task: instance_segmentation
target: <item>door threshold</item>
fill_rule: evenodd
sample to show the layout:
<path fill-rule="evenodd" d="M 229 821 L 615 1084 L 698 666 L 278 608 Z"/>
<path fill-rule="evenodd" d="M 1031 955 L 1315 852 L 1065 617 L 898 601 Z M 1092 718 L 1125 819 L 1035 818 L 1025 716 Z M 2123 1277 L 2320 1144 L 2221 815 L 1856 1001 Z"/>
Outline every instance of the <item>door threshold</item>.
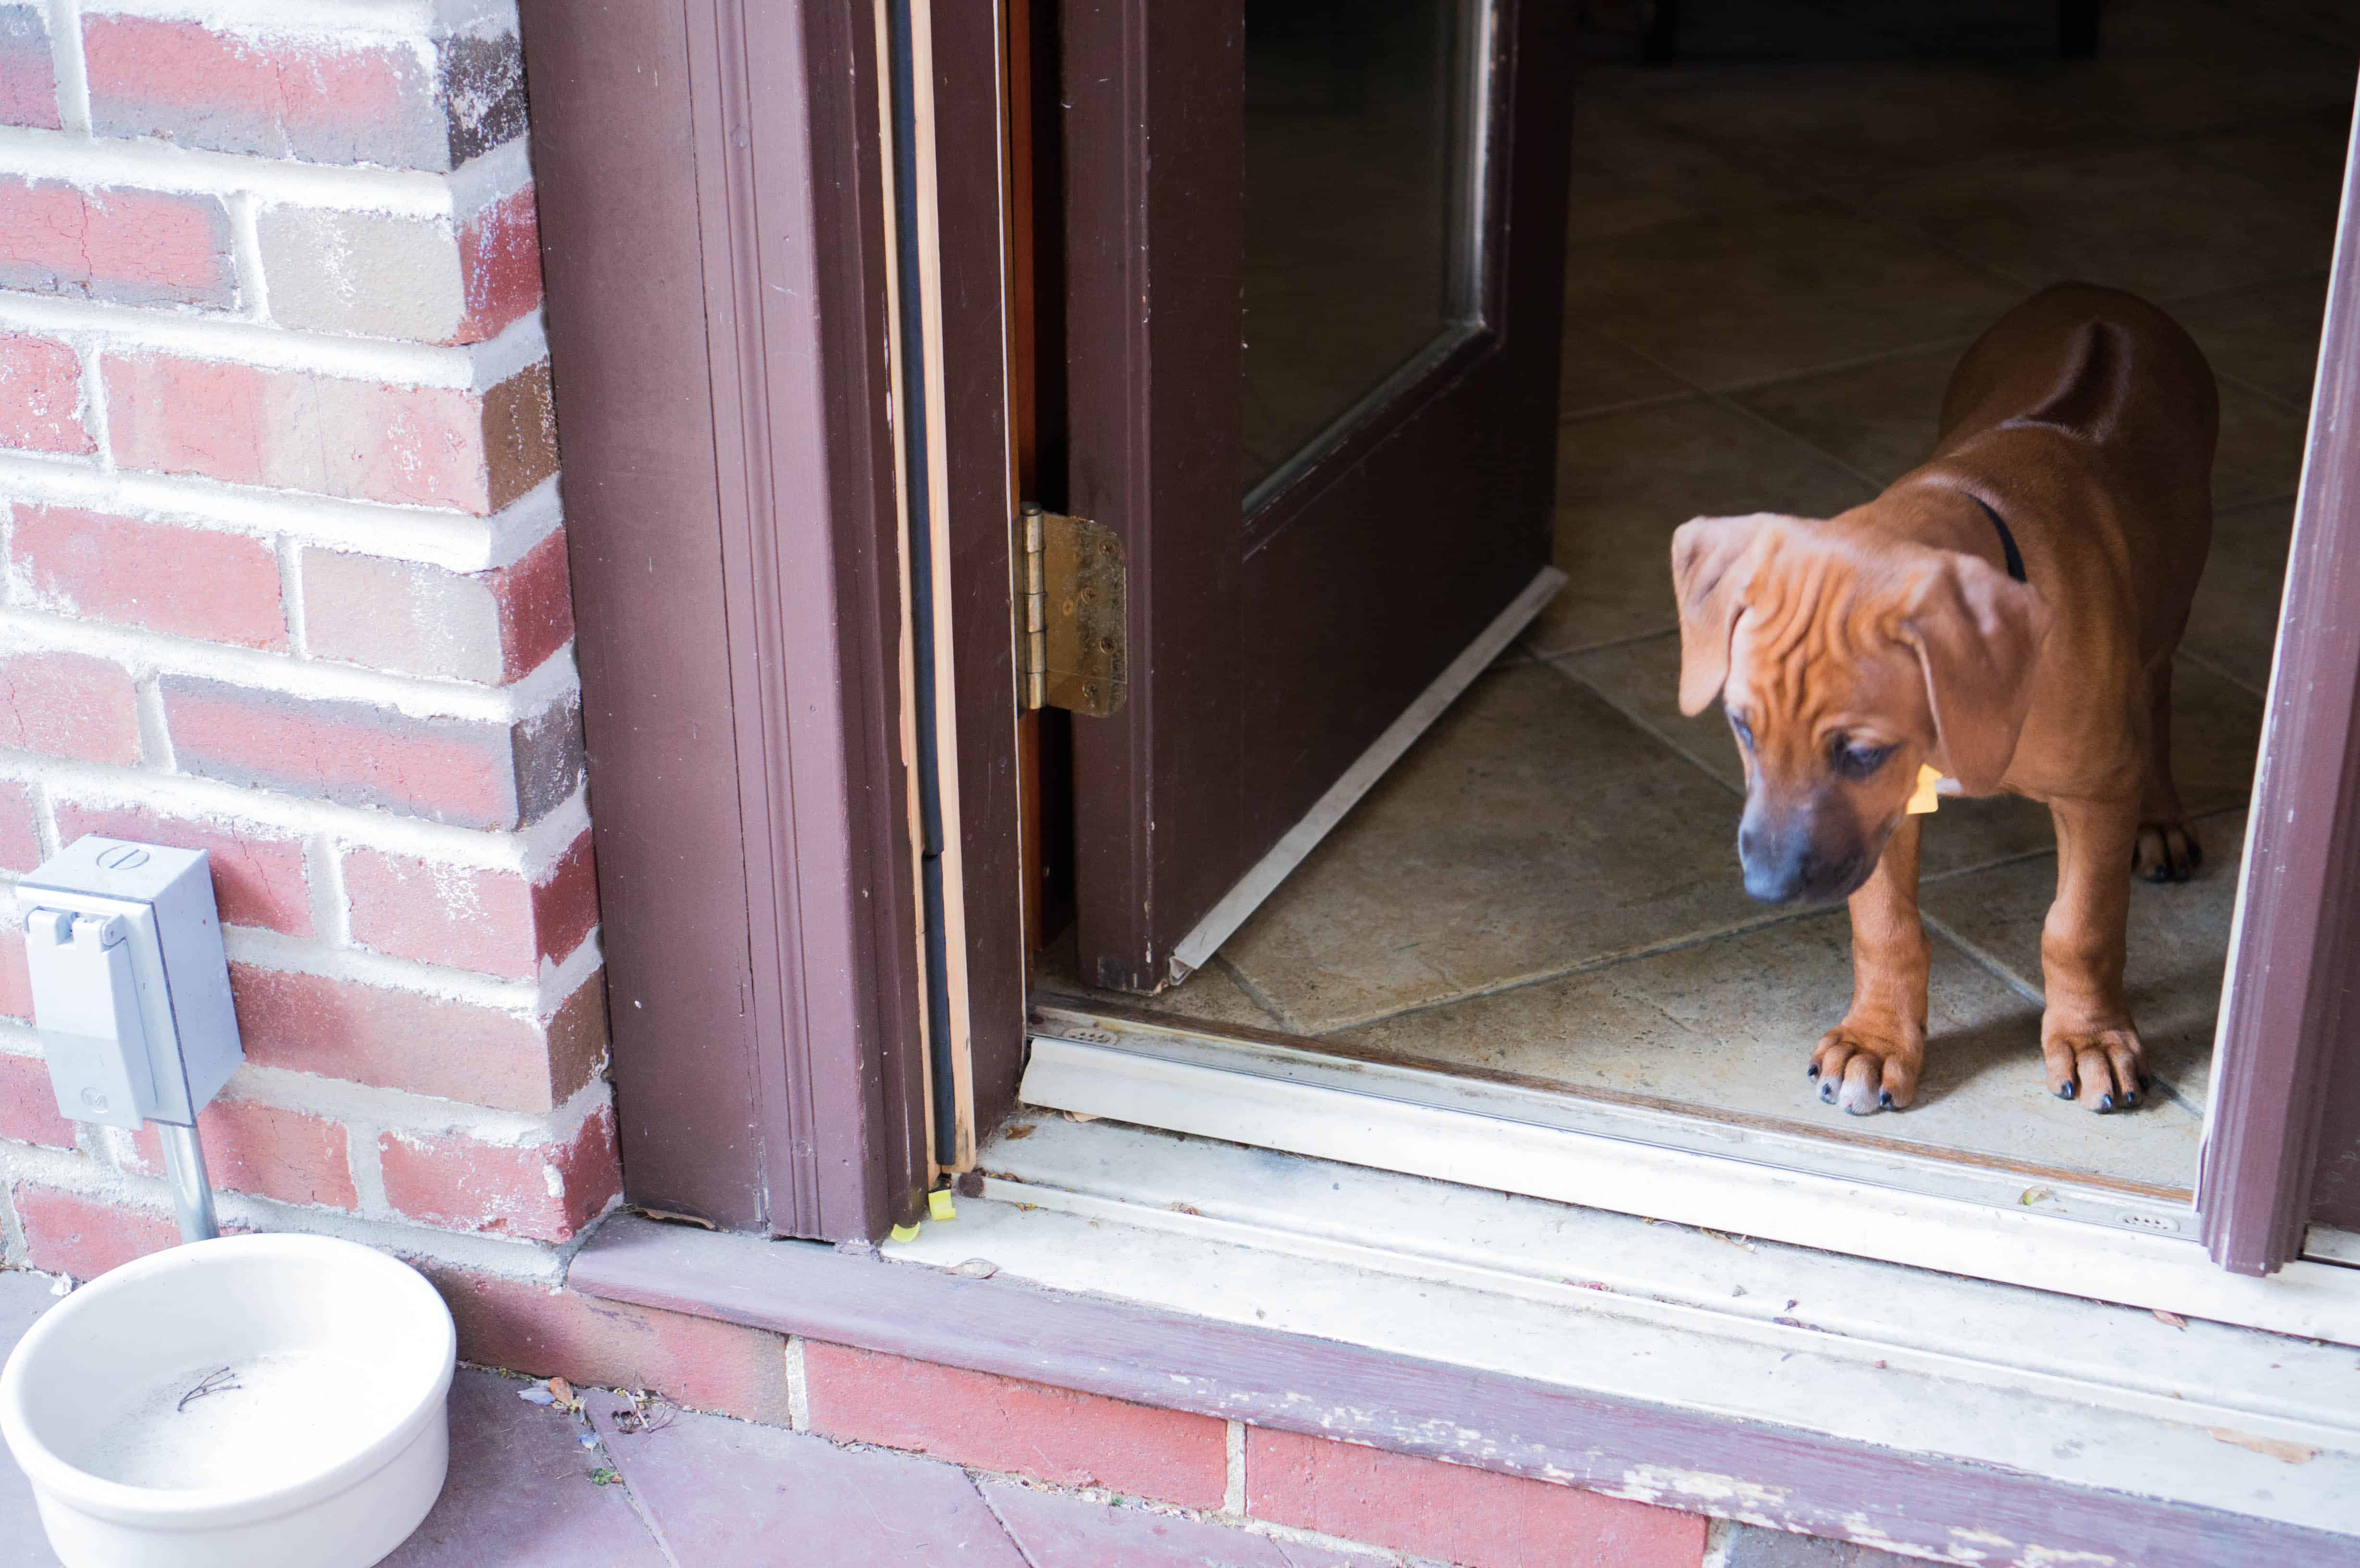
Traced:
<path fill-rule="evenodd" d="M 1026 1105 L 2010 1284 L 2360 1346 L 2360 1269 L 2304 1258 L 2264 1279 L 2226 1273 L 2204 1253 L 2186 1194 L 1996 1160 L 1944 1158 L 1891 1140 L 1854 1134 L 1816 1135 L 1764 1118 L 1706 1116 L 1635 1097 L 1579 1094 L 1528 1079 L 1350 1055 L 1246 1035 L 1218 1034 L 1097 1006 L 1035 1005 L 1031 1056 L 1019 1094 Z"/>
<path fill-rule="evenodd" d="M 1913 1479 L 1863 1475 L 1838 1529 L 1803 1515 L 1804 1496 L 1718 1466 L 1692 1439 L 1679 1468 L 1632 1465 L 1581 1483 L 1652 1502 L 1834 1535 L 1948 1561 L 1996 1563 L 2344 1561 L 2360 1540 L 2269 1544 L 2185 1519 L 2166 1529 L 2180 1550 L 2160 1550 L 2133 1515 L 2183 1505 L 2307 1530 L 2350 1532 L 2360 1515 L 2360 1419 L 2349 1352 L 2219 1323 L 2172 1324 L 2149 1313 L 1958 1277 L 1107 1122 L 1020 1116 L 983 1150 L 984 1194 L 885 1257 L 946 1269 L 985 1258 L 1002 1279 L 1395 1356 L 1458 1393 L 1450 1418 L 1419 1432 L 1500 1454 L 1514 1450 L 1482 1381 L 1497 1375 L 1587 1398 L 1733 1422 L 1758 1454 L 1766 1427 L 1881 1452 L 1921 1477 L 1950 1463 L 1975 1467 L 1976 1519 L 1945 1517 L 1945 1503 Z M 2060 1484 L 2091 1490 L 2064 1512 L 2083 1539 L 2041 1541 L 2008 1514 L 2013 1487 Z M 1415 1380 L 1404 1371 L 1350 1401 L 1362 1417 Z M 1313 1375 L 1274 1352 L 1266 1364 L 1294 1389 Z M 1185 1385 L 1210 1368 L 1157 1364 L 1142 1370 Z"/>

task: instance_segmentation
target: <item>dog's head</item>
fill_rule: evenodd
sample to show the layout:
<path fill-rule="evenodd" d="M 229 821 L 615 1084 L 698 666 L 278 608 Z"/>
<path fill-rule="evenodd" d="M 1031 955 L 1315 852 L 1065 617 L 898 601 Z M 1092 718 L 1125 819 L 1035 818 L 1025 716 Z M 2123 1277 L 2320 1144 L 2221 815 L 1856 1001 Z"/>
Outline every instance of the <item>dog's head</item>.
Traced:
<path fill-rule="evenodd" d="M 1810 519 L 1757 514 L 1691 519 L 1675 533 L 1671 557 L 1681 626 L 1680 710 L 1692 716 L 1721 696 L 1746 769 L 1747 797 L 1738 843 L 1748 893 L 1770 904 L 1846 898 L 1868 879 L 1928 761 L 1969 795 L 1996 791 L 2029 709 L 2034 662 L 2050 615 L 2038 593 L 1977 559 Z"/>

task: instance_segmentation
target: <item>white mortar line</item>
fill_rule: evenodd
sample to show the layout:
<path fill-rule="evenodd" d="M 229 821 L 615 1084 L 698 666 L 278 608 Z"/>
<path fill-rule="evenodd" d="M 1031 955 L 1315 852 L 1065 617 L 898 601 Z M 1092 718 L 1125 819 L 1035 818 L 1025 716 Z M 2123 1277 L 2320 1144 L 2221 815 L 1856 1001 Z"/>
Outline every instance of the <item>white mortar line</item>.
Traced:
<path fill-rule="evenodd" d="M 204 480 L 101 470 L 86 459 L 0 452 L 0 497 L 159 517 L 246 534 L 282 534 L 325 548 L 423 563 L 466 574 L 512 564 L 562 523 L 557 480 L 553 476 L 489 517 L 429 508 L 332 498 Z"/>
<path fill-rule="evenodd" d="M 1221 1513 L 1242 1516 L 1246 1511 L 1246 1430 L 1243 1422 L 1236 1419 L 1226 1421 L 1225 1443 L 1225 1486 Z"/>
<path fill-rule="evenodd" d="M 790 1429 L 797 1433 L 810 1431 L 810 1405 L 803 1341 L 801 1335 L 786 1335 L 783 1349 L 784 1376 L 787 1391 Z"/>
<path fill-rule="evenodd" d="M 0 1263 L 16 1263 L 27 1259 L 27 1250 L 14 1203 L 14 1181 L 0 1180 Z M 8 1145 L 0 1142 L 0 1178 L 8 1175 Z"/>
<path fill-rule="evenodd" d="M 517 16 L 515 5 L 498 0 L 96 0 L 92 8 L 107 14 L 202 22 L 228 30 L 346 36 L 359 34 L 407 39 L 503 24 L 513 31 Z"/>
<path fill-rule="evenodd" d="M 140 676 L 159 672 L 187 675 L 292 697 L 372 706 L 420 719 L 446 718 L 505 725 L 530 720 L 552 707 L 578 702 L 579 680 L 570 662 L 552 659 L 508 686 L 495 687 L 388 673 L 341 662 L 308 659 L 107 624 L 19 605 L 0 610 L 0 652 L 69 651 L 113 660 Z"/>
<path fill-rule="evenodd" d="M 595 1076 L 560 1105 L 546 1113 L 518 1112 L 248 1062 L 235 1072 L 222 1097 L 300 1113 L 376 1133 L 403 1132 L 421 1137 L 456 1135 L 487 1146 L 509 1149 L 555 1148 L 570 1145 L 588 1120 L 611 1105 L 611 1092 L 604 1080 Z M 89 1132 L 106 1160 L 137 1171 L 135 1135 L 126 1130 L 76 1123 Z M 0 1018 L 0 1056 L 41 1059 L 39 1034 L 28 1024 Z"/>
<path fill-rule="evenodd" d="M 300 542 L 284 534 L 268 536 L 280 583 L 282 623 L 288 635 L 289 651 L 296 659 L 310 659 L 308 624 L 304 610 L 301 578 L 299 567 Z"/>
<path fill-rule="evenodd" d="M 377 1136 L 348 1125 L 346 1128 L 347 1166 L 355 1194 L 355 1211 L 365 1218 L 394 1218 L 396 1214 L 385 1192 L 382 1151 Z"/>
<path fill-rule="evenodd" d="M 61 131 L 0 125 L 0 174 L 65 183 L 83 190 L 127 186 L 172 193 L 224 196 L 248 191 L 268 204 L 294 204 L 428 220 L 461 218 L 530 182 L 530 166 L 522 136 L 485 152 L 451 173 L 312 163 L 177 147 L 159 139 L 94 138 L 88 130 L 86 99 L 78 101 L 60 68 L 60 108 L 69 128 Z M 53 34 L 53 59 L 72 50 L 74 88 L 82 86 L 79 33 Z"/>
<path fill-rule="evenodd" d="M 304 835 L 303 847 L 307 885 L 314 928 L 320 939 L 338 948 L 353 946 L 347 890 L 343 874 L 343 855 L 335 840 L 326 833 Z"/>
<path fill-rule="evenodd" d="M 158 681 L 153 675 L 139 678 L 135 686 L 135 715 L 140 748 L 141 766 L 167 775 L 175 772 L 174 750 L 169 736 Z"/>
<path fill-rule="evenodd" d="M 50 0 L 47 18 L 61 124 L 65 135 L 88 135 L 91 126 L 86 69 L 82 47 L 80 0 Z"/>
<path fill-rule="evenodd" d="M 52 793 L 45 780 L 30 780 L 29 784 L 37 833 L 41 855 L 44 861 L 61 847 Z"/>
<path fill-rule="evenodd" d="M 560 1286 L 569 1251 L 546 1243 L 364 1218 L 334 1210 L 287 1204 L 253 1195 L 216 1190 L 216 1202 L 223 1225 L 263 1231 L 328 1235 L 453 1267 L 519 1280 Z M 0 1186 L 25 1181 L 95 1202 L 126 1204 L 165 1218 L 172 1213 L 163 1180 L 112 1171 L 79 1154 L 0 1142 Z"/>
<path fill-rule="evenodd" d="M 538 1013 L 542 989 L 534 980 L 513 980 L 442 967 L 355 948 L 330 948 L 314 939 L 295 938 L 257 927 L 224 926 L 224 942 L 232 961 L 279 971 L 342 980 L 470 1004 L 475 1007 L 523 1016 Z"/>
<path fill-rule="evenodd" d="M 341 842 L 449 865 L 515 871 L 537 879 L 588 825 L 585 792 L 581 789 L 523 831 L 475 829 L 185 775 L 165 775 L 137 768 L 79 762 L 17 751 L 0 750 L 0 779 L 43 785 L 79 802 L 104 808 L 143 808 L 169 817 L 247 824 L 279 837 L 318 832 Z"/>
<path fill-rule="evenodd" d="M 47 335 L 93 334 L 106 353 L 149 353 L 400 386 L 483 392 L 548 356 L 540 311 L 530 311 L 486 343 L 448 347 L 304 332 L 219 317 L 205 317 L 66 298 L 0 292 L 0 328 Z"/>
<path fill-rule="evenodd" d="M 77 355 L 79 400 L 76 413 L 94 445 L 94 454 L 89 458 L 76 458 L 70 460 L 92 465 L 80 470 L 88 474 L 92 467 L 102 473 L 114 469 L 110 424 L 100 356 L 96 344 L 86 339 L 71 343 Z"/>
<path fill-rule="evenodd" d="M 556 1149 L 570 1145 L 588 1120 L 612 1104 L 608 1084 L 595 1076 L 555 1109 L 541 1114 L 510 1111 L 248 1062 L 236 1071 L 226 1088 L 225 1097 L 267 1105 L 338 1122 L 373 1138 L 379 1133 L 400 1133 L 418 1138 L 455 1135 L 489 1147 L 521 1149 Z"/>
<path fill-rule="evenodd" d="M 270 323 L 267 282 L 257 221 L 257 202 L 250 191 L 232 194 L 226 203 L 232 235 L 233 258 L 237 280 L 239 314 L 248 321 L 265 325 Z"/>

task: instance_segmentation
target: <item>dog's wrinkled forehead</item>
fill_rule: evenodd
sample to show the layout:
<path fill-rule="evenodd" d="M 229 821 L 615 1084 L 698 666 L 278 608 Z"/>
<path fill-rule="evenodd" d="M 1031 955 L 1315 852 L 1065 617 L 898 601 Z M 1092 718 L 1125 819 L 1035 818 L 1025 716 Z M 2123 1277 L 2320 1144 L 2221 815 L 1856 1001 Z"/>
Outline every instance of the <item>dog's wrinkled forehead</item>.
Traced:
<path fill-rule="evenodd" d="M 1856 700 L 1863 677 L 1884 685 L 1882 666 L 1907 658 L 1899 626 L 1915 587 L 1909 572 L 1808 519 L 1757 515 L 1744 517 L 1699 519 L 1682 528 L 1675 546 L 1675 583 L 1680 591 L 1684 659 L 1681 702 L 1684 712 L 1699 712 L 1717 694 L 1769 716 L 1810 719 L 1830 707 Z"/>
<path fill-rule="evenodd" d="M 1748 586 L 1732 628 L 1729 671 L 1724 683 L 1724 702 L 1808 728 L 1831 714 L 1892 694 L 1896 676 L 1915 677 L 1915 663 L 1898 631 L 1904 593 L 1879 577 L 1863 574 L 1840 552 L 1789 548 L 1764 559 Z"/>

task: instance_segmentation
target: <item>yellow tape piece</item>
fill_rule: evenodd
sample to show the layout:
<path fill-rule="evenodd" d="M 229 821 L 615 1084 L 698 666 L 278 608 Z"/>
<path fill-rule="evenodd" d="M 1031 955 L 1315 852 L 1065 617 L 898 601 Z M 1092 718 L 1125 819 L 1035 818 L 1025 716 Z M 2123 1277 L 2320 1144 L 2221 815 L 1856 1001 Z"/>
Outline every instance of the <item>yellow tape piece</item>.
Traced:
<path fill-rule="evenodd" d="M 890 1238 L 896 1242 L 905 1243 L 914 1241 L 920 1234 L 920 1225 L 914 1223 L 907 1225 L 894 1225 L 890 1232 Z"/>
<path fill-rule="evenodd" d="M 938 1189 L 928 1192 L 928 1205 L 931 1217 L 937 1221 L 950 1221 L 957 1217 L 952 1192 L 946 1189 Z"/>
<path fill-rule="evenodd" d="M 1905 814 L 1928 814 L 1936 811 L 1939 804 L 1936 787 L 1943 777 L 1938 770 L 1929 765 L 1921 765 L 1915 791 L 1905 806 Z"/>

